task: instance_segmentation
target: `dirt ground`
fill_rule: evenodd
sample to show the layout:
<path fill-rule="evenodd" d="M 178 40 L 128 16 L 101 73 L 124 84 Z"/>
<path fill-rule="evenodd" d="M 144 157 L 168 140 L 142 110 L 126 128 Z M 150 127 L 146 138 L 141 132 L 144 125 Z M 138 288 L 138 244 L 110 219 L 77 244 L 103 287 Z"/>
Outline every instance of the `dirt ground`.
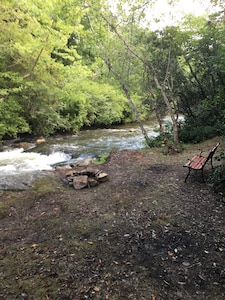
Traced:
<path fill-rule="evenodd" d="M 0 299 L 39 299 L 64 300 L 68 299 L 79 300 L 87 299 L 116 300 L 176 300 L 180 299 L 213 300 L 225 299 L 225 201 L 211 191 L 207 183 L 203 183 L 199 174 L 191 176 L 186 184 L 184 180 L 187 170 L 182 167 L 188 158 L 197 153 L 200 146 L 210 149 L 216 141 L 212 140 L 199 145 L 186 147 L 183 153 L 168 157 L 161 154 L 160 150 L 128 151 L 113 151 L 105 163 L 97 167 L 109 174 L 109 180 L 95 187 L 76 190 L 64 183 L 62 174 L 56 173 L 52 176 L 37 181 L 32 190 L 15 192 L 5 191 L 0 192 Z M 208 166 L 205 170 L 206 177 L 210 170 Z"/>

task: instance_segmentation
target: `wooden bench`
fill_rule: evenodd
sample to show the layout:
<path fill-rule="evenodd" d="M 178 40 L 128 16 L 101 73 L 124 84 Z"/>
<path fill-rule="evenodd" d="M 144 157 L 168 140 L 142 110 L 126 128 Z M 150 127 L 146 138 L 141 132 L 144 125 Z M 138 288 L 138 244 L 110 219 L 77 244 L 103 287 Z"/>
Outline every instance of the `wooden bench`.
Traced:
<path fill-rule="evenodd" d="M 203 171 L 204 168 L 208 161 L 209 162 L 210 160 L 211 166 L 213 169 L 212 159 L 219 145 L 219 143 L 217 143 L 209 152 L 207 156 L 206 157 L 202 156 L 203 149 L 199 155 L 194 156 L 192 159 L 188 159 L 188 162 L 182 167 L 187 167 L 188 169 L 188 173 L 185 179 L 185 183 L 186 182 L 191 172 L 191 170 L 195 170 L 196 171 L 201 170 L 203 182 L 205 182 Z"/>

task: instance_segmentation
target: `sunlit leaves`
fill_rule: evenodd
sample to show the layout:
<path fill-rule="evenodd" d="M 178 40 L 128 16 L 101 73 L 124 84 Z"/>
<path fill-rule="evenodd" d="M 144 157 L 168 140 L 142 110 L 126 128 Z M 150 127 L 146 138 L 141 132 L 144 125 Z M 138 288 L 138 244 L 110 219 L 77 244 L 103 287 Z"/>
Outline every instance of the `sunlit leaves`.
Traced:
<path fill-rule="evenodd" d="M 189 90 L 190 103 L 193 104 L 202 92 L 196 83 L 198 78 L 210 99 L 214 99 L 213 104 L 220 103 L 218 99 L 223 99 L 223 87 L 225 51 L 224 25 L 220 17 L 211 18 L 208 24 L 204 18 L 194 18 L 188 17 L 181 27 L 168 27 L 161 31 L 153 32 L 147 25 L 148 11 L 156 1 L 148 0 L 117 1 L 113 10 L 108 9 L 106 0 L 63 0 L 34 1 L 30 0 L 14 1 L 5 0 L 0 3 L 1 14 L 0 25 L 0 96 L 3 101 L 15 102 L 14 120 L 22 118 L 29 126 L 16 126 L 6 134 L 15 136 L 17 132 L 24 132 L 25 128 L 33 133 L 52 134 L 58 131 L 77 131 L 84 125 L 109 124 L 122 122 L 131 117 L 131 112 L 128 108 L 126 99 L 122 96 L 121 87 L 129 88 L 130 93 L 142 115 L 146 117 L 152 105 L 149 101 L 153 95 L 161 99 L 159 89 L 154 87 L 152 72 L 153 68 L 169 96 L 172 86 L 175 96 L 186 94 Z M 9 118 L 2 120 L 4 128 L 10 128 Z M 115 29 L 124 38 L 118 39 Z M 203 97 L 206 105 L 208 97 Z M 1 106 L 1 110 L 6 108 Z"/>
<path fill-rule="evenodd" d="M 22 111 L 22 107 L 11 97 L 6 100 L 5 102 L 4 100 L 0 98 L 0 141 L 3 136 L 7 135 L 9 136 L 16 137 L 17 133 L 19 132 L 23 133 L 24 132 L 29 132 L 29 126 L 23 117 L 19 116 Z"/>

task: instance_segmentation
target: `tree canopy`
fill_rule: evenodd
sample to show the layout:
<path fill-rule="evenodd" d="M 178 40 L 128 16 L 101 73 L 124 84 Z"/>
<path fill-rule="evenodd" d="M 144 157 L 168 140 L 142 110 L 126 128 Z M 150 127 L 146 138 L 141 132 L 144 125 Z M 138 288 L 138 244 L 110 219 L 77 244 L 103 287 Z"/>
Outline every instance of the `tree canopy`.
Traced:
<path fill-rule="evenodd" d="M 224 73 L 225 67 L 225 33 L 224 11 L 221 3 L 221 11 L 205 16 L 187 16 L 174 26 L 167 26 L 162 29 L 154 30 L 148 24 L 149 18 L 144 11 L 150 11 L 154 1 L 118 1 L 118 6 L 113 8 L 104 0 L 93 1 L 51 0 L 47 1 L 39 0 L 34 2 L 30 0 L 3 0 L 0 4 L 1 13 L 0 28 L 0 140 L 15 137 L 24 133 L 45 136 L 66 132 L 75 132 L 86 126 L 108 126 L 138 120 L 143 121 L 155 114 L 159 122 L 168 112 L 173 121 L 173 142 L 177 146 L 180 140 L 184 142 L 196 142 L 217 135 L 223 134 L 225 109 Z M 185 116 L 185 121 L 181 127 L 177 117 L 180 113 Z"/>

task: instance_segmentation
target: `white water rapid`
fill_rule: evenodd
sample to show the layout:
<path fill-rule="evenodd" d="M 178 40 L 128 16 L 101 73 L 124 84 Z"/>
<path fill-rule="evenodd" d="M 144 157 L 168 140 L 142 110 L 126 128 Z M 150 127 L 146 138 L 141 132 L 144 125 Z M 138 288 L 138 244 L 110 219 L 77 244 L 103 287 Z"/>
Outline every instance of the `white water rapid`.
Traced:
<path fill-rule="evenodd" d="M 49 170 L 53 169 L 51 165 L 53 165 L 56 163 L 69 160 L 71 156 L 62 152 L 56 152 L 49 155 L 46 155 L 33 152 L 24 152 L 24 148 L 15 149 L 3 152 L 0 153 L 0 175 L 9 174 L 15 174 L 23 172 L 28 172 L 38 170 L 38 171 L 45 170 Z"/>

